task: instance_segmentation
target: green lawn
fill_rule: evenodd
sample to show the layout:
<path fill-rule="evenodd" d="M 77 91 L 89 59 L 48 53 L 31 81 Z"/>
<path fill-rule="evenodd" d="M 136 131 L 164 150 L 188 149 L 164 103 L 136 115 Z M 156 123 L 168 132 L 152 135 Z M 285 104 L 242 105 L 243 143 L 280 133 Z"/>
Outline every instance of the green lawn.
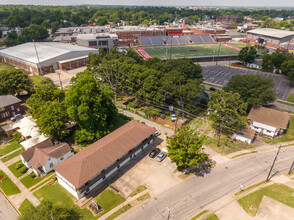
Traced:
<path fill-rule="evenodd" d="M 70 209 L 73 209 L 83 217 L 82 219 L 87 220 L 95 220 L 98 218 L 94 216 L 91 211 L 86 208 L 81 209 L 75 204 L 73 200 L 73 196 L 63 188 L 63 187 L 56 183 L 56 184 L 51 185 L 47 185 L 45 186 L 33 193 L 39 200 L 45 199 L 50 201 L 54 203 Z"/>
<path fill-rule="evenodd" d="M 5 162 L 16 157 L 20 155 L 20 153 L 22 153 L 24 151 L 23 148 L 19 150 L 18 150 L 13 153 L 8 155 L 0 160 L 3 162 Z"/>
<path fill-rule="evenodd" d="M 151 198 L 151 197 L 149 193 L 145 193 L 145 194 L 137 198 L 137 201 L 141 202 L 142 201 L 147 200 L 145 199 Z"/>
<path fill-rule="evenodd" d="M 34 86 L 38 86 L 42 84 L 41 83 L 43 79 L 41 76 L 37 75 L 32 75 L 34 76 L 30 76 L 30 78 L 32 81 L 34 85 Z"/>
<path fill-rule="evenodd" d="M 294 201 L 293 197 L 294 193 L 294 189 L 282 184 L 274 184 L 260 189 L 254 192 L 249 194 L 238 200 L 238 202 L 243 208 L 247 213 L 247 214 L 251 216 L 255 216 L 259 208 L 259 206 L 261 202 L 264 195 L 276 200 L 280 202 L 293 208 L 294 208 Z"/>
<path fill-rule="evenodd" d="M 127 211 L 131 208 L 132 208 L 132 205 L 130 204 L 128 204 L 124 206 L 115 212 L 105 219 L 106 220 L 112 220 L 119 216 L 120 215 Z"/>
<path fill-rule="evenodd" d="M 7 144 L 0 146 L 0 156 L 3 156 L 23 146 L 21 145 L 16 141 L 12 141 Z"/>
<path fill-rule="evenodd" d="M 54 178 L 56 177 L 56 173 L 53 173 L 55 174 L 51 176 L 47 179 L 39 184 L 35 185 L 34 187 L 30 189 L 30 191 L 34 191 L 35 190 L 43 185 L 45 185 L 46 184 L 47 186 L 47 182 L 49 185 L 49 182 L 52 183 L 54 182 Z"/>
<path fill-rule="evenodd" d="M 35 185 L 43 180 L 48 177 L 53 175 L 53 173 L 50 173 L 46 175 L 43 177 L 39 177 L 37 176 L 33 178 L 32 179 L 31 175 L 28 175 L 21 179 L 20 180 L 26 188 L 29 188 Z"/>
<path fill-rule="evenodd" d="M 147 189 L 147 187 L 143 185 L 141 185 L 135 189 L 130 195 L 130 197 L 132 197 Z"/>
<path fill-rule="evenodd" d="M 290 93 L 287 98 L 288 103 L 289 102 L 293 102 L 294 104 L 294 93 Z"/>
<path fill-rule="evenodd" d="M 201 216 L 208 212 L 209 212 L 209 210 L 205 210 L 203 211 L 192 218 L 191 220 L 195 220 L 199 218 Z"/>
<path fill-rule="evenodd" d="M 23 161 L 20 160 L 16 162 L 8 167 L 13 174 L 18 178 L 25 174 L 26 173 L 22 173 L 18 171 L 15 167 L 17 163 L 21 163 Z"/>
<path fill-rule="evenodd" d="M 21 192 L 19 189 L 11 180 L 1 169 L 0 172 L 0 176 L 4 176 L 3 177 L 0 181 L 0 187 L 4 193 L 8 196 L 17 194 Z"/>
<path fill-rule="evenodd" d="M 14 66 L 10 64 L 0 61 L 0 71 L 5 70 L 10 70 L 14 69 Z"/>
<path fill-rule="evenodd" d="M 22 214 L 24 214 L 24 213 L 28 208 L 33 207 L 33 204 L 27 199 L 25 199 L 19 208 L 19 212 Z"/>
<path fill-rule="evenodd" d="M 294 140 L 294 116 L 291 115 L 289 125 L 287 130 L 285 134 L 280 137 L 275 138 L 273 139 L 265 137 L 262 137 L 262 140 L 267 143 L 270 144 L 275 144 L 283 142 L 291 141 Z"/>
<path fill-rule="evenodd" d="M 261 181 L 263 182 L 260 182 L 256 184 L 250 186 L 246 188 L 242 191 L 235 193 L 235 196 L 238 196 L 245 192 L 257 187 L 266 183 L 268 182 L 265 181 Z"/>
<path fill-rule="evenodd" d="M 125 201 L 125 198 L 120 195 L 121 194 L 116 194 L 113 190 L 107 189 L 101 193 L 94 199 L 103 209 L 103 211 L 97 216 L 99 217 L 116 207 L 118 205 Z"/>
<path fill-rule="evenodd" d="M 213 213 L 206 218 L 204 219 L 207 220 L 219 220 L 219 218 Z"/>

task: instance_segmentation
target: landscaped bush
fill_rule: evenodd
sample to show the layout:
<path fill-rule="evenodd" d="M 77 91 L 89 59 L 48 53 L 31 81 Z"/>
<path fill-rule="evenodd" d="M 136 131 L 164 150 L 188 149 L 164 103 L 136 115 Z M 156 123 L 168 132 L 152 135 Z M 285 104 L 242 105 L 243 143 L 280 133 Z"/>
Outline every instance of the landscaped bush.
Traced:
<path fill-rule="evenodd" d="M 18 170 L 20 173 L 24 173 L 29 169 L 25 166 L 20 167 Z"/>
<path fill-rule="evenodd" d="M 13 136 L 13 140 L 18 142 L 18 143 L 22 141 L 22 137 L 21 133 L 17 132 L 14 132 L 12 136 Z"/>
<path fill-rule="evenodd" d="M 21 162 L 20 162 L 16 164 L 15 167 L 17 170 L 24 166 L 25 165 Z"/>
<path fill-rule="evenodd" d="M 131 102 L 127 105 L 133 108 L 137 108 L 141 107 L 141 105 L 138 100 L 135 100 Z"/>
<path fill-rule="evenodd" d="M 33 178 L 37 177 L 35 176 L 37 175 L 33 172 L 29 175 Z"/>

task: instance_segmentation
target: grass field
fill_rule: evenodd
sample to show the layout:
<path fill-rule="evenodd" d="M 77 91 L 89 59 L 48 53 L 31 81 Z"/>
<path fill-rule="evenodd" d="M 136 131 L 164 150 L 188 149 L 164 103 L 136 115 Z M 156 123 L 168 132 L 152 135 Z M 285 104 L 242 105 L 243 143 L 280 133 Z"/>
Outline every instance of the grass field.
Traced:
<path fill-rule="evenodd" d="M 21 145 L 16 141 L 12 141 L 4 145 L 0 146 L 0 156 L 3 156 L 17 149 L 22 147 L 22 145 Z"/>
<path fill-rule="evenodd" d="M 0 176 L 4 176 L 3 177 L 0 182 L 0 189 L 8 196 L 17 194 L 21 192 L 20 190 L 12 181 L 1 169 L 0 171 Z"/>
<path fill-rule="evenodd" d="M 26 198 L 19 208 L 19 212 L 22 214 L 24 214 L 26 210 L 30 208 L 31 207 L 33 207 L 32 203 L 27 199 Z"/>
<path fill-rule="evenodd" d="M 249 194 L 238 200 L 238 202 L 243 208 L 250 216 L 255 216 L 257 213 L 258 209 L 264 195 L 276 200 L 280 202 L 293 208 L 294 208 L 294 201 L 293 197 L 294 193 L 294 189 L 282 184 L 272 184 L 274 185 L 267 186 Z"/>
<path fill-rule="evenodd" d="M 10 70 L 15 69 L 13 65 L 0 61 L 0 71 L 5 70 Z"/>
<path fill-rule="evenodd" d="M 215 50 L 215 56 L 217 56 L 219 51 L 220 56 L 221 55 L 236 55 L 240 52 L 239 51 L 223 46 L 223 42 L 221 46 L 220 44 L 207 44 L 185 45 L 181 45 L 165 46 L 145 47 L 141 47 L 143 48 L 150 54 L 154 57 L 159 57 L 157 58 L 163 59 L 170 58 L 171 54 L 173 58 L 183 58 L 196 57 L 209 56 L 213 56 Z M 229 44 L 234 46 L 236 47 L 241 48 L 242 48 L 247 45 L 241 44 Z M 258 54 L 259 53 L 265 52 L 262 50 L 258 50 Z"/>
<path fill-rule="evenodd" d="M 287 101 L 290 102 L 294 103 L 294 93 L 290 93 L 288 97 L 287 96 Z"/>

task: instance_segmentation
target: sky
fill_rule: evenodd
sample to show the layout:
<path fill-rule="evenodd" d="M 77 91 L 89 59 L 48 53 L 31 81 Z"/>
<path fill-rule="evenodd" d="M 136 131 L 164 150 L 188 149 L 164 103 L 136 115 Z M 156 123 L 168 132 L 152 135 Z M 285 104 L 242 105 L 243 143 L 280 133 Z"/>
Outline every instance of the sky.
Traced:
<path fill-rule="evenodd" d="M 85 4 L 108 5 L 141 5 L 162 6 L 219 6 L 244 7 L 248 6 L 259 7 L 294 7 L 294 0 L 106 0 L 48 0 L 0 0 L 0 4 L 22 4 L 45 5 L 76 5 Z"/>

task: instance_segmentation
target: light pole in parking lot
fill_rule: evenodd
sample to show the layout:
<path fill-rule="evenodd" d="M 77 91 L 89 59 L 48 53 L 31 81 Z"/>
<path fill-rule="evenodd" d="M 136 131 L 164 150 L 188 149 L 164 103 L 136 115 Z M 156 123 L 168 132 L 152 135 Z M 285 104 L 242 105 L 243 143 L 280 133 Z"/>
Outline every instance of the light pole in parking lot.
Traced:
<path fill-rule="evenodd" d="M 63 89 L 62 82 L 60 77 L 61 73 L 58 71 L 56 71 L 57 76 L 58 74 L 59 80 L 59 81 L 61 89 Z"/>

